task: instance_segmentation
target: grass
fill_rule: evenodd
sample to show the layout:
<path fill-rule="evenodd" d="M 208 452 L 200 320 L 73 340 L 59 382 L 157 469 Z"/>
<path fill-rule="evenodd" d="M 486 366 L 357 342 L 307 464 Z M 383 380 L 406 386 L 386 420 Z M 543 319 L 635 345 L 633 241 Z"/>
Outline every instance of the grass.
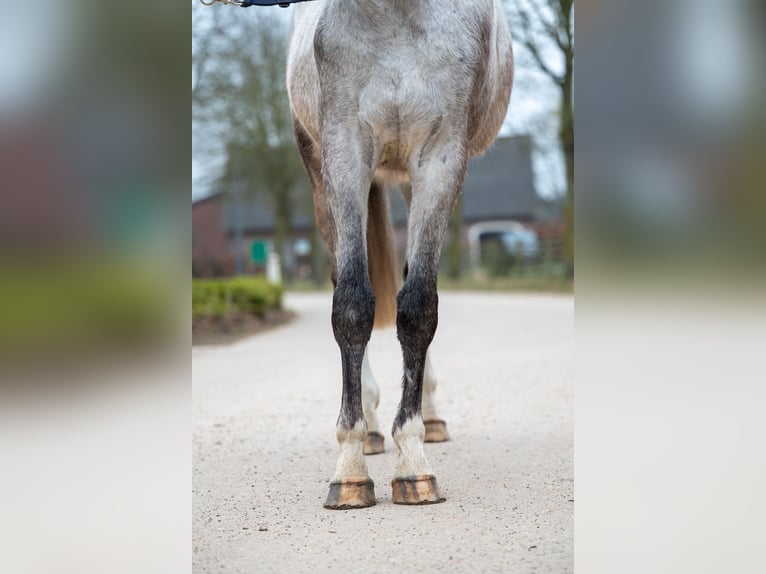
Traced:
<path fill-rule="evenodd" d="M 514 269 L 511 273 L 501 276 L 491 276 L 482 270 L 473 273 L 467 272 L 460 279 L 452 279 L 443 274 L 438 277 L 438 289 L 446 291 L 472 291 L 554 293 L 570 294 L 574 293 L 574 280 L 566 276 L 563 268 L 559 265 L 542 263 L 524 267 L 520 269 Z M 318 285 L 315 281 L 303 281 L 292 283 L 286 287 L 289 292 L 332 291 L 332 283 L 328 280 Z"/>

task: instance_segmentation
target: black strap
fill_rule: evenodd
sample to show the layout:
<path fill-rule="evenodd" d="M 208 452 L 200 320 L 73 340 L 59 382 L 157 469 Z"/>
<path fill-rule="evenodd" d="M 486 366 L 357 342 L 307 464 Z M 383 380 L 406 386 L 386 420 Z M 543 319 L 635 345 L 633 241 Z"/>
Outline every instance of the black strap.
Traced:
<path fill-rule="evenodd" d="M 240 7 L 261 6 L 269 6 L 278 5 L 283 8 L 289 6 L 289 4 L 306 1 L 310 0 L 248 0 L 242 0 Z"/>

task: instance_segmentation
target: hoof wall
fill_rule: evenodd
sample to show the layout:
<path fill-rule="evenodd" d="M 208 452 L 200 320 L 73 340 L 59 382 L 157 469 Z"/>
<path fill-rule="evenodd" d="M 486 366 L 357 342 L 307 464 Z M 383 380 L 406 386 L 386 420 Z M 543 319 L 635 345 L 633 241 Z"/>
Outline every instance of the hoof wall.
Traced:
<path fill-rule="evenodd" d="M 424 421 L 425 431 L 425 437 L 424 441 L 429 443 L 450 441 L 450 437 L 447 431 L 446 422 L 442 420 L 430 420 L 428 421 Z"/>
<path fill-rule="evenodd" d="M 401 478 L 392 480 L 393 498 L 393 504 L 400 504 L 411 505 L 434 504 L 444 502 L 446 499 L 442 494 L 434 475 L 422 475 L 409 478 Z"/>
<path fill-rule="evenodd" d="M 377 432 L 369 432 L 364 445 L 364 454 L 367 455 L 381 454 L 385 451 L 384 444 L 384 439 L 383 435 Z"/>
<path fill-rule="evenodd" d="M 334 482 L 330 483 L 330 489 L 326 500 L 324 504 L 324 508 L 338 510 L 343 510 L 368 507 L 376 504 L 373 481 L 367 480 L 368 481 L 344 482 Z"/>

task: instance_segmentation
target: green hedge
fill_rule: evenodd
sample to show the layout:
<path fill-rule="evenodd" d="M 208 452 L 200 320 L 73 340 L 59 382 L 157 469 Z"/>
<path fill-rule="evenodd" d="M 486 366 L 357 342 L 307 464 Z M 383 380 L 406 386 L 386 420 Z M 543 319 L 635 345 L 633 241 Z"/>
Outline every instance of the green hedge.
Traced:
<path fill-rule="evenodd" d="M 261 277 L 244 277 L 231 279 L 192 279 L 192 313 L 194 319 L 208 316 L 221 317 L 240 313 L 260 315 L 269 310 L 281 308 L 283 289 L 281 285 L 274 284 Z"/>

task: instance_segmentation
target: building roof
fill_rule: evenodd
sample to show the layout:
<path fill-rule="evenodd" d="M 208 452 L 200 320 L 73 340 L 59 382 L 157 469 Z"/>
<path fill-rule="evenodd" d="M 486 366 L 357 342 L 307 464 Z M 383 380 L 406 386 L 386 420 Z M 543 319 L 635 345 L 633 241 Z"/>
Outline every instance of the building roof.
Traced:
<path fill-rule="evenodd" d="M 532 167 L 531 154 L 532 143 L 528 136 L 515 136 L 517 137 L 498 138 L 495 143 L 485 154 L 470 161 L 463 188 L 462 200 L 463 220 L 468 222 L 491 219 L 513 219 L 528 220 L 534 217 L 539 199 L 535 191 Z M 390 196 L 392 215 L 395 225 L 402 225 L 406 222 L 407 214 L 405 203 L 399 192 L 393 192 Z"/>
<path fill-rule="evenodd" d="M 526 136 L 498 139 L 493 147 L 482 156 L 471 160 L 463 187 L 463 215 L 466 220 L 532 217 L 538 200 L 534 184 L 531 153 L 532 147 L 531 137 Z"/>
<path fill-rule="evenodd" d="M 257 192 L 238 199 L 234 194 L 225 194 L 225 199 L 222 211 L 222 226 L 227 232 L 232 232 L 236 227 L 238 217 L 244 231 L 248 233 L 269 233 L 273 232 L 275 225 L 274 213 L 275 209 L 272 199 L 266 194 L 259 194 Z M 311 193 L 307 180 L 305 183 L 295 188 L 292 195 L 296 198 L 293 202 L 292 226 L 294 230 L 309 229 L 313 224 L 313 209 L 310 201 Z"/>

